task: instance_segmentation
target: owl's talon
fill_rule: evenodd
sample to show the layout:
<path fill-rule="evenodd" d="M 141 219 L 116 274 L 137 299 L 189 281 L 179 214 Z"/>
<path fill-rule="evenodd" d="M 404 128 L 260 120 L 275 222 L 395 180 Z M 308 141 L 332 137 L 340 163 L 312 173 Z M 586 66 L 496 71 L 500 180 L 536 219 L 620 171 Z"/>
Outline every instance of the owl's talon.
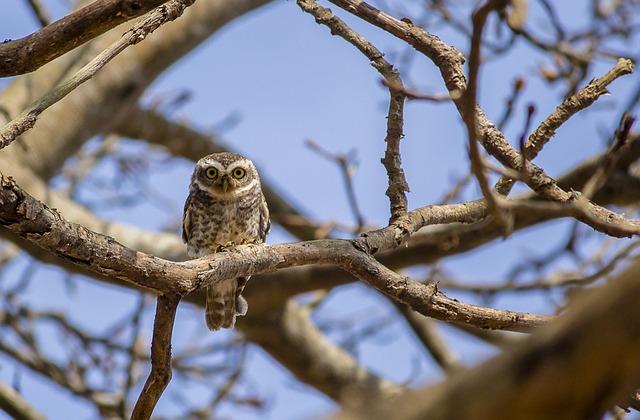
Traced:
<path fill-rule="evenodd" d="M 228 242 L 223 245 L 218 245 L 216 248 L 216 252 L 230 252 L 232 248 L 233 248 L 237 245 L 233 242 Z"/>

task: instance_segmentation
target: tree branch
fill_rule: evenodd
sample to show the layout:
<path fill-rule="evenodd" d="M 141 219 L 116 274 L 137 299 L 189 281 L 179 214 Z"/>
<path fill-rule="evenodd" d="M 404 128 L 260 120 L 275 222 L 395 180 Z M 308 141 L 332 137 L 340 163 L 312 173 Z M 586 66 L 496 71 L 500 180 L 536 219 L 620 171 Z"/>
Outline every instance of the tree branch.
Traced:
<path fill-rule="evenodd" d="M 556 130 L 578 112 L 590 106 L 603 95 L 608 93 L 606 87 L 619 77 L 632 73 L 633 69 L 633 65 L 630 60 L 621 58 L 616 63 L 610 70 L 601 77 L 594 79 L 586 86 L 573 95 L 567 98 L 559 105 L 554 110 L 536 129 L 528 138 L 523 154 L 526 160 L 533 160 L 547 143 L 555 134 Z M 508 195 L 515 182 L 515 180 L 502 176 L 498 182 L 496 189 L 501 195 Z"/>
<path fill-rule="evenodd" d="M 151 371 L 135 405 L 131 418 L 136 420 L 147 419 L 151 418 L 154 409 L 163 392 L 171 379 L 171 343 L 174 323 L 178 305 L 180 301 L 180 296 L 175 294 L 160 294 L 157 299 L 157 304 L 153 332 L 153 336 L 151 350 Z"/>
<path fill-rule="evenodd" d="M 19 420 L 41 420 L 45 419 L 44 415 L 39 412 L 27 402 L 13 389 L 3 383 L 0 383 L 0 408 L 6 413 L 14 419 Z"/>
<path fill-rule="evenodd" d="M 193 4 L 195 0 L 171 0 L 168 4 L 161 6 L 127 32 L 116 42 L 97 56 L 76 73 L 73 77 L 57 86 L 16 118 L 0 129 L 0 149 L 6 147 L 19 136 L 34 126 L 39 115 L 45 110 L 62 99 L 80 85 L 91 78 L 110 61 L 125 49 L 140 42 L 164 23 L 174 20 L 180 16 L 186 8 Z"/>
<path fill-rule="evenodd" d="M 409 43 L 433 61 L 440 71 L 451 96 L 461 116 L 465 119 L 465 95 L 460 96 L 460 92 L 465 92 L 467 87 L 462 69 L 464 58 L 455 48 L 444 43 L 437 37 L 426 32 L 417 26 L 395 18 L 375 8 L 360 0 L 329 0 L 334 4 Z M 476 132 L 481 143 L 487 152 L 508 168 L 521 172 L 526 175 L 526 184 L 544 199 L 567 204 L 571 204 L 577 196 L 564 190 L 539 167 L 528 161 L 523 162 L 519 152 L 511 146 L 504 136 L 487 117 L 478 105 L 475 109 Z M 623 217 L 597 205 L 589 201 L 582 206 L 578 219 L 600 231 L 615 236 L 626 236 L 630 230 L 635 231 L 636 227 L 630 226 Z M 609 225 L 608 220 L 616 221 L 613 225 Z M 633 65 L 628 61 L 628 67 Z"/>
<path fill-rule="evenodd" d="M 169 0 L 95 0 L 88 5 L 51 24 L 47 25 L 46 19 L 38 13 L 39 8 L 34 6 L 34 10 L 40 21 L 45 27 L 32 34 L 20 39 L 0 43 L 0 77 L 13 76 L 33 71 L 45 64 L 126 21 L 142 15 Z M 31 5 L 40 3 L 36 0 L 29 0 Z"/>
<path fill-rule="evenodd" d="M 345 270 L 393 298 L 407 304 L 420 313 L 446 321 L 470 323 L 479 327 L 525 331 L 547 322 L 547 317 L 481 307 L 465 304 L 446 297 L 433 285 L 422 284 L 393 272 L 372 257 L 376 251 L 396 248 L 407 233 L 413 233 L 427 224 L 471 221 L 478 217 L 466 204 L 426 207 L 408 213 L 402 223 L 402 228 L 392 225 L 386 228 L 371 232 L 356 240 L 322 240 L 267 246 L 242 246 L 234 248 L 234 252 L 214 254 L 210 257 L 179 263 L 175 263 L 130 249 L 114 240 L 67 221 L 19 188 L 10 178 L 0 175 L 0 222 L 16 234 L 72 262 L 98 274 L 117 279 L 160 293 L 188 294 L 215 281 L 276 271 L 288 267 L 313 264 L 330 264 Z M 475 210 L 482 212 L 482 207 Z"/>
<path fill-rule="evenodd" d="M 405 192 L 410 191 L 401 165 L 400 142 L 403 137 L 403 112 L 405 96 L 403 88 L 403 84 L 398 71 L 385 59 L 383 54 L 370 42 L 347 26 L 343 21 L 331 13 L 329 9 L 318 6 L 314 0 L 297 0 L 298 5 L 306 12 L 314 16 L 317 23 L 327 26 L 333 35 L 339 36 L 354 46 L 370 60 L 372 66 L 381 74 L 389 88 L 390 100 L 387 118 L 387 135 L 385 141 L 387 145 L 385 154 L 382 162 L 388 174 L 388 187 L 386 193 L 390 200 L 391 216 L 390 221 L 394 221 L 407 213 L 407 200 Z"/>
<path fill-rule="evenodd" d="M 640 384 L 640 364 L 636 363 L 637 355 L 640 350 L 640 324 L 634 321 L 640 317 L 640 309 L 636 298 L 640 292 L 636 268 L 630 267 L 603 286 L 589 293 L 558 319 L 512 347 L 503 354 L 436 386 L 409 393 L 392 403 L 376 407 L 371 411 L 349 414 L 345 418 L 383 418 L 416 419 L 420 418 L 439 419 L 457 418 L 474 419 L 502 418 L 524 413 L 531 418 L 599 418 L 614 405 L 627 400 Z"/>

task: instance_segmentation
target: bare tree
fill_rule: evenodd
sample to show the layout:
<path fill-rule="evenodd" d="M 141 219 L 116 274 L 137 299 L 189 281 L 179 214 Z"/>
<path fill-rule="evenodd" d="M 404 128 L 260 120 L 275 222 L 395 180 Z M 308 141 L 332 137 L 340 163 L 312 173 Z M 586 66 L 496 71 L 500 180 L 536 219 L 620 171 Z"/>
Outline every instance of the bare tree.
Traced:
<path fill-rule="evenodd" d="M 634 125 L 640 86 L 632 74 L 640 35 L 640 4 L 635 0 L 579 2 L 589 11 L 587 25 L 577 29 L 547 0 L 425 1 L 421 2 L 332 0 L 336 13 L 315 0 L 287 2 L 307 25 L 320 25 L 372 65 L 380 82 L 370 89 L 385 90 L 385 134 L 374 140 L 383 145 L 389 220 L 382 226 L 369 223 L 357 190 L 357 151 L 333 151 L 317 139 L 305 139 L 309 149 L 338 169 L 350 213 L 344 220 L 316 217 L 300 209 L 268 181 L 263 186 L 274 224 L 293 240 L 288 243 L 238 247 L 191 261 L 177 233 L 179 212 L 146 177 L 153 168 L 171 169 L 182 159 L 194 161 L 207 154 L 235 148 L 215 133 L 174 117 L 169 110 L 190 101 L 186 91 L 146 100 L 149 86 L 168 68 L 229 23 L 269 3 L 264 0 L 82 0 L 65 16 L 52 22 L 45 2 L 24 0 L 42 27 L 24 38 L 0 43 L 0 77 L 15 76 L 0 93 L 0 233 L 2 240 L 0 298 L 0 352 L 19 372 L 24 370 L 71 394 L 106 418 L 150 418 L 172 378 L 188 390 L 201 385 L 206 391 L 198 401 L 175 392 L 172 409 L 156 411 L 156 417 L 211 418 L 225 405 L 238 409 L 265 410 L 265 399 L 250 386 L 254 374 L 248 371 L 247 351 L 258 345 L 297 379 L 337 402 L 339 418 L 599 418 L 609 413 L 618 418 L 639 407 L 637 391 L 640 385 L 638 306 L 638 240 L 640 220 L 634 218 L 640 195 L 640 141 Z M 405 126 L 408 102 L 448 106 L 464 130 L 467 159 L 458 163 L 464 175 L 441 190 L 441 202 L 409 205 L 410 184 L 402 160 Z M 128 314 L 107 329 L 89 328 L 66 312 L 39 307 L 28 301 L 30 284 L 47 282 L 41 271 L 47 263 L 68 272 L 69 300 L 75 287 L 92 279 L 126 289 L 136 303 Z M 563 218 L 574 222 L 566 238 L 541 250 L 540 256 L 517 258 L 503 282 L 465 281 L 444 268 L 448 256 L 477 253 L 481 246 L 500 239 L 507 247 L 519 230 Z M 396 382 L 366 365 L 357 355 L 357 346 L 379 334 L 385 324 L 401 321 L 447 378 L 426 388 Z M 175 346 L 176 333 L 192 321 L 179 318 L 185 302 L 202 308 L 204 287 L 218 281 L 252 275 L 246 296 L 251 308 L 232 333 Z M 589 108 L 588 118 L 607 112 L 606 144 L 598 154 L 555 176 L 533 161 L 568 121 Z M 313 316 L 339 286 L 360 281 L 389 301 L 392 317 L 320 321 Z M 533 75 L 504 82 L 510 93 L 494 123 L 482 107 L 483 74 L 489 65 L 512 56 L 520 47 L 546 58 Z M 170 210 L 172 222 L 161 232 L 101 217 L 105 205 L 123 209 L 142 202 Z M 500 354 L 471 368 L 442 332 L 445 325 L 480 340 Z M 16 418 L 43 418 L 16 382 L 12 386 L 0 382 L 0 408 Z M 536 122 L 537 105 L 521 103 L 528 79 L 562 94 L 554 110 Z M 552 301 L 545 313 L 502 309 L 494 298 L 541 293 Z M 440 91 L 427 91 L 411 69 L 421 59 L 440 74 Z M 631 87 L 609 110 L 596 106 L 615 84 L 632 77 Z M 376 28 L 394 47 L 381 48 L 355 30 L 351 22 Z M 108 164 L 116 168 L 114 178 L 87 183 Z M 442 32 L 466 41 L 463 46 L 442 40 Z M 505 127 L 521 121 L 517 136 L 510 138 Z M 156 297 L 154 326 L 147 319 Z M 345 340 L 336 344 L 336 330 Z"/>

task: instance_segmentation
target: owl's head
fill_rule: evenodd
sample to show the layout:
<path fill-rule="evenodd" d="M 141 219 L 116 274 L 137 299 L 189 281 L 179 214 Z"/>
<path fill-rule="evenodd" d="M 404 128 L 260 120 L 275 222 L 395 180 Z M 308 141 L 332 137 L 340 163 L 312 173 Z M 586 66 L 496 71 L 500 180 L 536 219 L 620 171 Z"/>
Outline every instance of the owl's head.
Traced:
<path fill-rule="evenodd" d="M 224 152 L 209 155 L 201 159 L 197 162 L 193 176 L 193 182 L 197 184 L 199 188 L 208 192 L 212 195 L 221 198 L 231 199 L 251 192 L 255 188 L 260 186 L 260 180 L 256 169 L 253 163 L 248 159 L 234 153 Z"/>

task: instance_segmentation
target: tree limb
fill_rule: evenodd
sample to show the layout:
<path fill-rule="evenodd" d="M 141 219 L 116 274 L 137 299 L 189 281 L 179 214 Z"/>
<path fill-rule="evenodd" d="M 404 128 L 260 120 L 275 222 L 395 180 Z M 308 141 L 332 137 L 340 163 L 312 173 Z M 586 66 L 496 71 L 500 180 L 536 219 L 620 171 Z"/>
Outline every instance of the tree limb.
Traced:
<path fill-rule="evenodd" d="M 174 323 L 178 305 L 180 301 L 180 296 L 175 294 L 160 294 L 157 299 L 157 304 L 153 332 L 153 336 L 151 348 L 151 370 L 144 386 L 134 408 L 131 418 L 136 420 L 147 419 L 151 418 L 154 409 L 163 392 L 171 379 L 171 343 Z"/>
<path fill-rule="evenodd" d="M 13 76 L 34 71 L 43 65 L 126 21 L 142 15 L 170 0 L 95 0 L 86 6 L 51 24 L 47 25 L 46 20 L 41 14 L 38 7 L 34 7 L 35 12 L 41 22 L 45 27 L 23 38 L 0 43 L 0 77 Z M 33 5 L 40 3 L 29 0 Z"/>
<path fill-rule="evenodd" d="M 422 284 L 393 272 L 372 257 L 375 252 L 399 246 L 406 233 L 414 232 L 426 224 L 470 221 L 478 217 L 467 203 L 452 205 L 427 207 L 415 210 L 407 214 L 401 228 L 393 225 L 368 234 L 356 240 L 320 240 L 268 246 L 242 246 L 234 248 L 234 252 L 214 254 L 210 257 L 179 263 L 175 263 L 130 249 L 114 240 L 67 221 L 62 216 L 31 197 L 17 186 L 10 178 L 0 175 L 0 222 L 16 234 L 66 259 L 91 271 L 161 293 L 187 294 L 216 281 L 262 273 L 273 272 L 283 268 L 312 264 L 331 264 L 351 273 L 394 299 L 407 304 L 420 313 L 442 320 L 471 323 L 479 327 L 517 331 L 526 331 L 547 322 L 547 317 L 480 307 L 459 302 L 445 296 L 433 285 Z"/>
<path fill-rule="evenodd" d="M 513 346 L 503 354 L 487 362 L 453 377 L 444 383 L 415 392 L 411 392 L 385 407 L 379 406 L 370 411 L 348 414 L 344 418 L 377 418 L 420 419 L 424 418 L 435 419 L 464 418 L 469 420 L 518 416 L 531 419 L 554 418 L 601 418 L 607 410 L 622 401 L 626 401 L 640 384 L 640 366 L 637 362 L 637 355 L 640 350 L 640 324 L 634 321 L 640 317 L 640 308 L 635 300 L 640 292 L 640 284 L 635 268 L 630 267 L 603 286 L 591 292 L 554 322 Z"/>
<path fill-rule="evenodd" d="M 3 383 L 0 383 L 0 409 L 16 420 L 41 420 L 45 419 L 44 415 L 39 412 L 27 402 L 13 389 Z"/>
<path fill-rule="evenodd" d="M 137 44 L 163 24 L 178 18 L 186 8 L 193 4 L 195 0 L 172 0 L 168 3 L 161 6 L 123 35 L 121 39 L 102 52 L 76 73 L 73 77 L 57 86 L 16 118 L 0 129 L 0 149 L 7 146 L 23 133 L 35 125 L 38 117 L 43 111 L 62 99 L 83 83 L 90 79 L 103 67 L 116 56 L 129 46 Z"/>

